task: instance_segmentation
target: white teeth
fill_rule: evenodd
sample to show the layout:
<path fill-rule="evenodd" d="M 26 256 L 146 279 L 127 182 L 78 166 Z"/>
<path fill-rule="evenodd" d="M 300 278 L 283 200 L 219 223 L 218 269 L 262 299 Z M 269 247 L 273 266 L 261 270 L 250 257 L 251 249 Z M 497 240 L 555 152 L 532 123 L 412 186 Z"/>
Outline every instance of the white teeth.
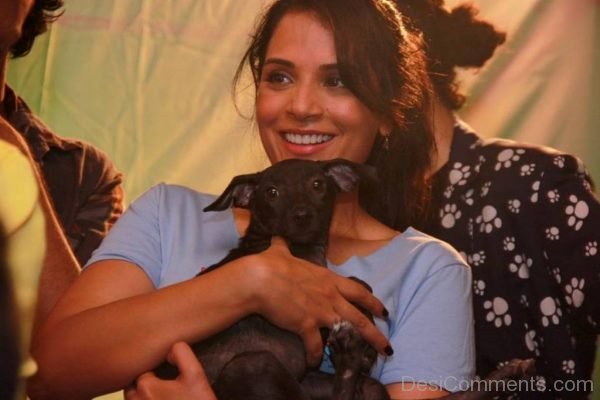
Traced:
<path fill-rule="evenodd" d="M 304 144 L 302 145 L 311 144 L 318 144 L 323 143 L 332 139 L 334 135 L 312 134 L 308 135 L 304 135 L 289 133 L 285 133 L 284 136 L 285 140 L 291 143 L 296 144 Z"/>

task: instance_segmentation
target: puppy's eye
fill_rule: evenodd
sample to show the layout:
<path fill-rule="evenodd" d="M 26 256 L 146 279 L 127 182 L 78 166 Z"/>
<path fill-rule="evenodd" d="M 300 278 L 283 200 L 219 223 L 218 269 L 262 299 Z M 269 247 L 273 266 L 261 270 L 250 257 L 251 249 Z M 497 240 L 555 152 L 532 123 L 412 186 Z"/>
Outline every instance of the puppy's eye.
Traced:
<path fill-rule="evenodd" d="M 267 188 L 266 193 L 267 197 L 271 199 L 274 199 L 278 197 L 279 195 L 279 191 L 274 187 L 269 187 L 271 188 Z"/>
<path fill-rule="evenodd" d="M 312 186 L 314 190 L 320 192 L 324 190 L 325 188 L 325 183 L 323 180 L 317 179 L 312 182 Z"/>

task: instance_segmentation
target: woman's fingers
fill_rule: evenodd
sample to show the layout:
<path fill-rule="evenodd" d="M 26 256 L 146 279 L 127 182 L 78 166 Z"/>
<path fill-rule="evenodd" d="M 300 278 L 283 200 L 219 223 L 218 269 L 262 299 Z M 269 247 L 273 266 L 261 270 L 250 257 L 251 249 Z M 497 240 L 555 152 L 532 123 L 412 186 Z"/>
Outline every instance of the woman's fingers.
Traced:
<path fill-rule="evenodd" d="M 352 304 L 348 303 L 345 299 L 336 303 L 335 308 L 336 312 L 341 316 L 341 320 L 347 321 L 351 323 L 363 338 L 367 342 L 382 355 L 389 356 L 393 354 L 393 350 L 388 340 L 378 328 L 373 324 L 369 318 Z"/>
<path fill-rule="evenodd" d="M 126 400 L 159 400 L 184 399 L 217 400 L 211 388 L 203 368 L 188 344 L 183 342 L 178 342 L 173 345 L 167 357 L 169 362 L 176 366 L 181 373 L 176 380 L 160 380 L 153 372 L 148 372 L 141 375 L 137 379 L 135 384 L 125 389 L 124 395 Z"/>
<path fill-rule="evenodd" d="M 374 296 L 370 290 L 356 279 L 350 278 L 344 278 L 340 277 L 340 280 L 337 284 L 338 289 L 343 297 L 353 303 L 356 303 L 375 316 L 386 319 L 388 316 L 388 311 L 380 300 Z"/>
<path fill-rule="evenodd" d="M 316 365 L 321 358 L 323 345 L 319 327 L 332 328 L 335 323 L 344 320 L 353 324 L 361 335 L 380 353 L 389 355 L 391 351 L 388 340 L 375 326 L 352 302 L 379 317 L 385 317 L 387 313 L 382 303 L 363 285 L 355 281 L 338 275 L 324 267 L 315 265 L 292 256 L 284 240 L 274 237 L 270 248 L 256 257 L 253 263 L 254 279 L 258 284 L 257 295 L 259 299 L 258 313 L 280 327 L 297 333 L 303 340 L 309 365 Z"/>
<path fill-rule="evenodd" d="M 204 390 L 208 392 L 210 389 L 210 384 L 202 366 L 190 346 L 184 342 L 177 342 L 172 347 L 166 359 L 172 364 L 176 366 L 180 372 L 178 379 L 193 382 L 198 386 L 198 390 Z"/>

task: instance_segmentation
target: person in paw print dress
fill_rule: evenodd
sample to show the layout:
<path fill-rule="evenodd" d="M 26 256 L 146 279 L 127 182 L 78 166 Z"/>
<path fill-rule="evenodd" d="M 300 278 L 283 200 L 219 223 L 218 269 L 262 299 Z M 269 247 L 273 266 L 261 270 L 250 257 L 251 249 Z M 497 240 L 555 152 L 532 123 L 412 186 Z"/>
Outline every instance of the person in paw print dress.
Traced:
<path fill-rule="evenodd" d="M 432 180 L 432 201 L 428 219 L 416 224 L 420 229 L 453 245 L 471 266 L 473 275 L 473 301 L 475 321 L 477 375 L 483 377 L 513 358 L 534 358 L 539 379 L 538 391 L 530 388 L 512 396 L 523 399 L 584 399 L 588 394 L 582 386 L 576 391 L 556 391 L 553 383 L 591 379 L 597 336 L 600 329 L 600 205 L 592 190 L 592 183 L 582 164 L 576 157 L 552 149 L 532 146 L 505 140 L 483 140 L 452 113 L 465 102 L 455 83 L 455 67 L 481 67 L 506 38 L 495 27 L 477 17 L 477 10 L 472 6 L 462 5 L 451 11 L 445 9 L 442 1 L 396 0 L 400 10 L 423 35 L 428 45 L 429 69 L 437 96 L 432 114 L 438 152 Z M 474 36 L 480 39 L 478 47 L 471 44 Z"/>

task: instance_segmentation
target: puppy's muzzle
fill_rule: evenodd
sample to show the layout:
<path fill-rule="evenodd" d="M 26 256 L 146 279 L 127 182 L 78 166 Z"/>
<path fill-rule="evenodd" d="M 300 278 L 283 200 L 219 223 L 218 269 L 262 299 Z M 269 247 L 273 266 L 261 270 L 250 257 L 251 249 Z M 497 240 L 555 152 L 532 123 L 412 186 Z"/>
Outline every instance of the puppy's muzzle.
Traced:
<path fill-rule="evenodd" d="M 298 207 L 293 209 L 291 216 L 292 220 L 297 227 L 302 228 L 307 228 L 311 223 L 315 217 L 314 212 L 308 208 L 304 207 Z"/>

